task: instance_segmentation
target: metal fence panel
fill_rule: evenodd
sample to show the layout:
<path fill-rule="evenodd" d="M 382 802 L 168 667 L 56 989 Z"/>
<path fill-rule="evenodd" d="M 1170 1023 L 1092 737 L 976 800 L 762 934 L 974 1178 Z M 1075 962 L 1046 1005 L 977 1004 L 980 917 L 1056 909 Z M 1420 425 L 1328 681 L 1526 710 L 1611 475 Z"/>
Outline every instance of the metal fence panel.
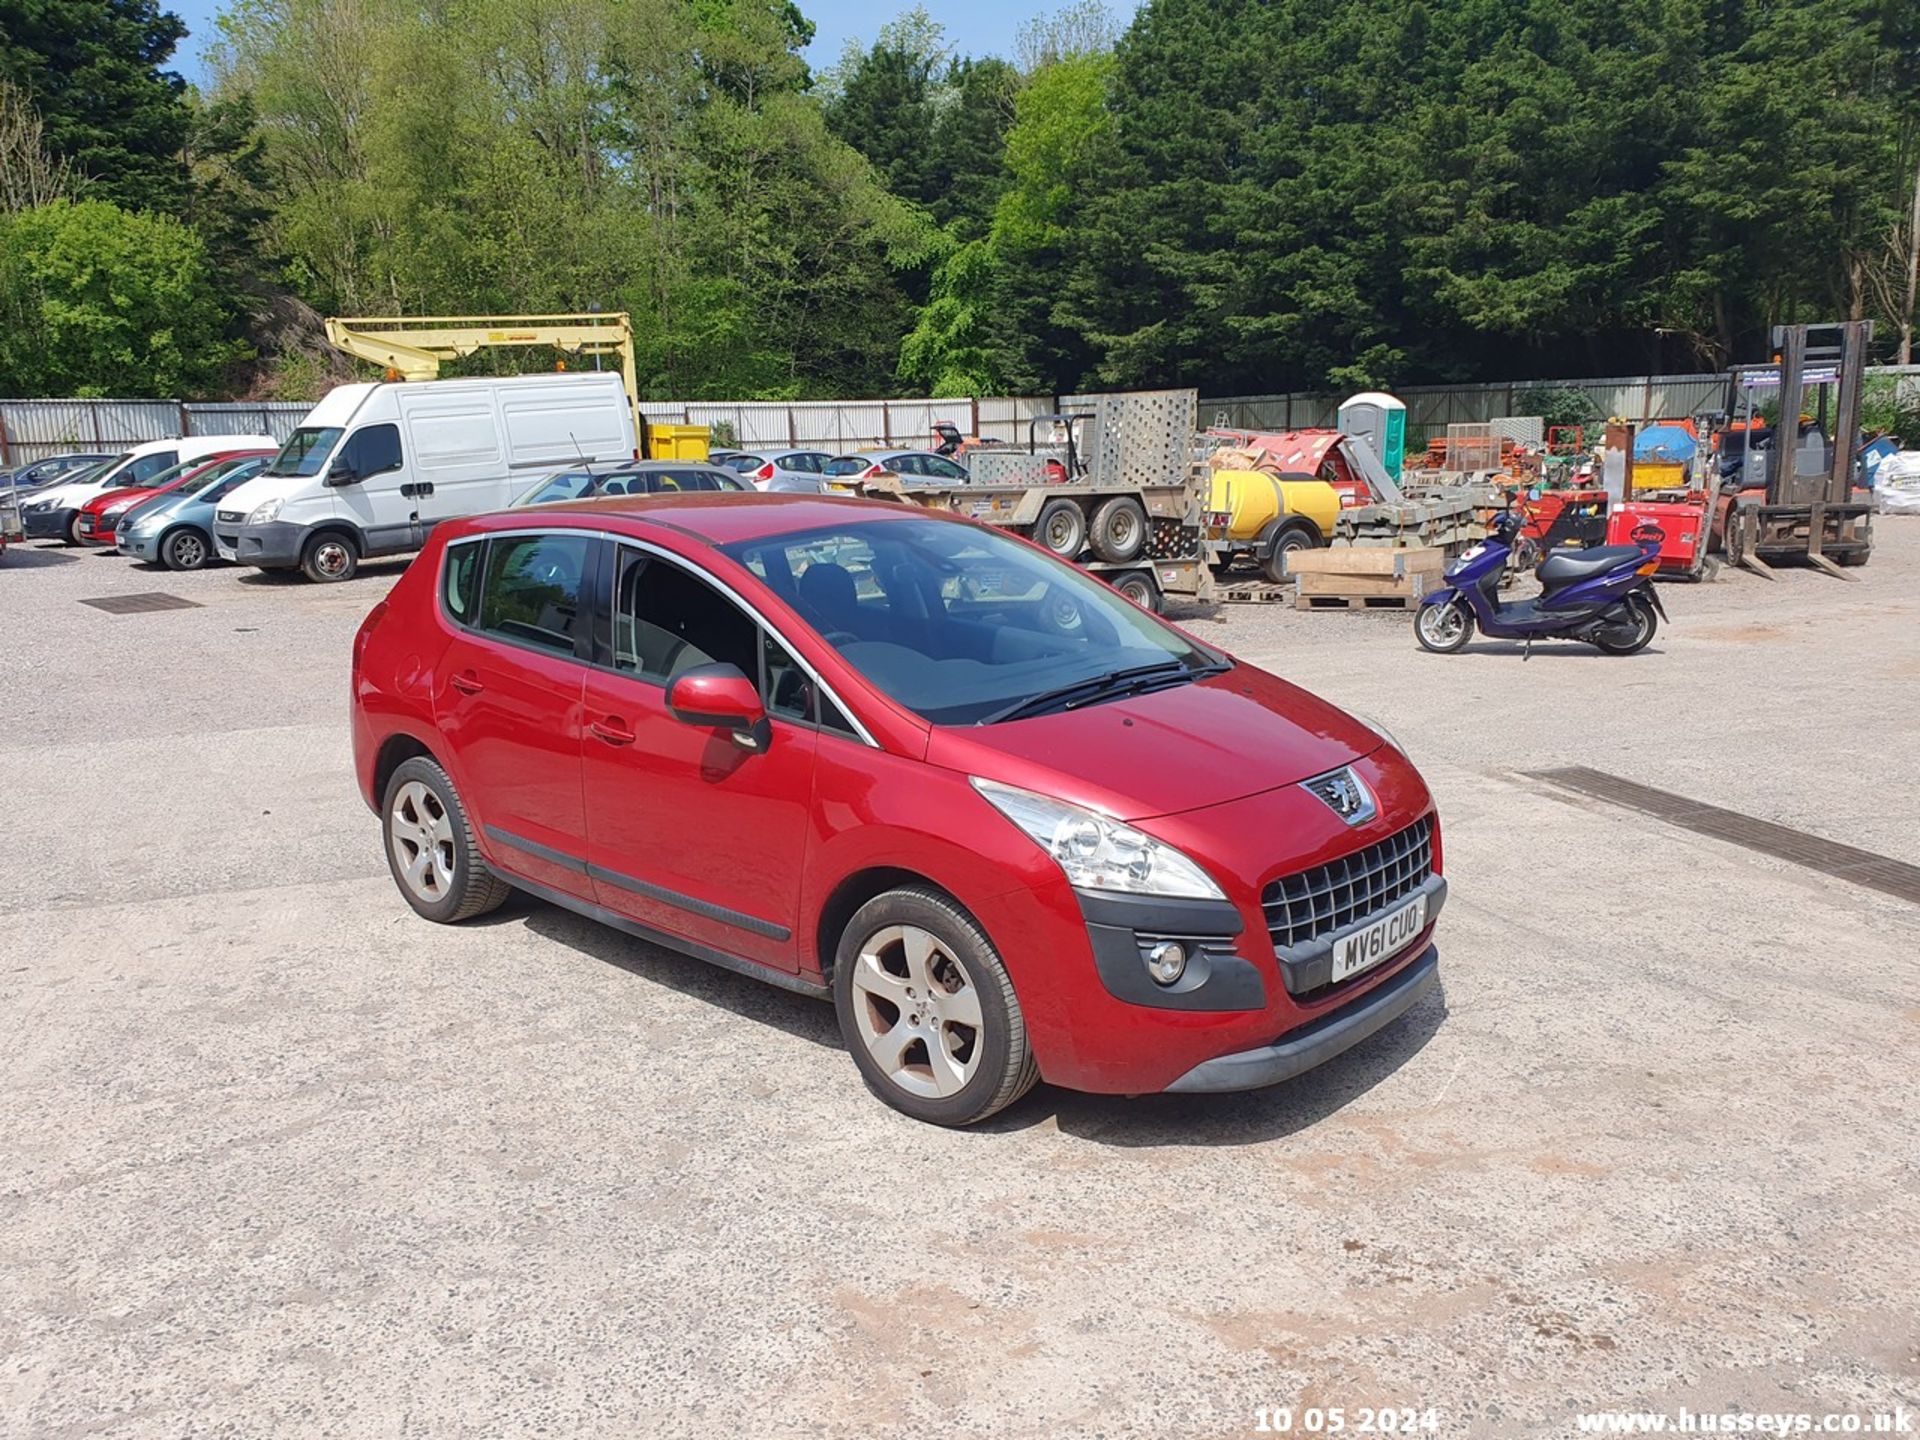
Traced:
<path fill-rule="evenodd" d="M 182 407 L 174 401 L 70 400 L 0 400 L 0 462 L 18 465 L 69 451 L 118 452 L 136 444 L 181 435 L 184 422 Z"/>
<path fill-rule="evenodd" d="M 229 403 L 193 402 L 184 406 L 188 435 L 269 434 L 283 444 L 313 407 L 306 402 L 243 402 Z"/>
<path fill-rule="evenodd" d="M 1039 416 L 1055 412 L 1055 403 L 1052 397 L 983 397 L 974 402 L 976 415 L 975 432 L 980 438 L 1024 446 L 1028 443 L 1030 422 Z"/>
<path fill-rule="evenodd" d="M 990 399 L 803 401 L 790 402 L 674 401 L 642 401 L 640 411 L 649 420 L 702 424 L 717 428 L 742 449 L 799 446 L 844 452 L 879 446 L 924 447 L 931 444 L 936 421 L 950 422 L 964 434 L 1025 443 L 1027 417 L 1051 412 L 1049 397 L 995 397 Z"/>

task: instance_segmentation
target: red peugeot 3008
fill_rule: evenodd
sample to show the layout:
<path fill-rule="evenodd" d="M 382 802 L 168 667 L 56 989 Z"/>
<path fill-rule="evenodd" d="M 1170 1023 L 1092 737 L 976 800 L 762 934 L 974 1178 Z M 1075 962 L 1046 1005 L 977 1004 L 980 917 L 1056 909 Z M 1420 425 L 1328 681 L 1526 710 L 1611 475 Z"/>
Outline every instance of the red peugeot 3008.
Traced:
<path fill-rule="evenodd" d="M 1389 738 L 1299 689 L 1187 636 L 1042 550 L 986 526 L 888 503 L 769 493 L 596 501 L 445 523 L 355 638 L 352 681 L 356 769 L 402 895 L 425 918 L 452 923 L 491 910 L 515 887 L 673 949 L 832 1001 L 855 1064 L 880 1098 L 921 1120 L 964 1125 L 1010 1104 L 1038 1078 L 1085 1091 L 1244 1090 L 1288 1078 L 1350 1047 L 1407 1011 L 1438 978 L 1432 927 L 1445 895 L 1437 819 L 1425 783 Z"/>

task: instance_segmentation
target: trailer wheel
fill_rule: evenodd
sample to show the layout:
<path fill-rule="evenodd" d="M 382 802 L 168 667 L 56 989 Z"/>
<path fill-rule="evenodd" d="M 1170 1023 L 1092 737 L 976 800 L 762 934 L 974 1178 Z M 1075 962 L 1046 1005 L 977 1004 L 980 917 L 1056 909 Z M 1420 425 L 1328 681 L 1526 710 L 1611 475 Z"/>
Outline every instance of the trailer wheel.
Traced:
<path fill-rule="evenodd" d="M 1073 499 L 1058 497 L 1047 502 L 1039 514 L 1035 527 L 1035 538 L 1049 551 L 1067 560 L 1075 559 L 1085 546 L 1087 529 L 1084 513 Z"/>
<path fill-rule="evenodd" d="M 1314 548 L 1313 538 L 1309 532 L 1296 526 L 1284 530 L 1277 535 L 1261 559 L 1261 570 L 1266 579 L 1275 583 L 1283 583 L 1288 577 L 1286 569 L 1287 557 L 1292 554 Z"/>
<path fill-rule="evenodd" d="M 1116 496 L 1102 503 L 1093 514 L 1091 528 L 1091 543 L 1096 555 L 1110 563 L 1128 563 L 1137 558 L 1146 546 L 1149 526 L 1146 513 L 1139 500 L 1132 496 Z"/>
<path fill-rule="evenodd" d="M 1112 579 L 1112 586 L 1120 594 L 1137 605 L 1155 614 L 1161 613 L 1162 606 L 1160 592 L 1150 571 L 1132 571 Z"/>

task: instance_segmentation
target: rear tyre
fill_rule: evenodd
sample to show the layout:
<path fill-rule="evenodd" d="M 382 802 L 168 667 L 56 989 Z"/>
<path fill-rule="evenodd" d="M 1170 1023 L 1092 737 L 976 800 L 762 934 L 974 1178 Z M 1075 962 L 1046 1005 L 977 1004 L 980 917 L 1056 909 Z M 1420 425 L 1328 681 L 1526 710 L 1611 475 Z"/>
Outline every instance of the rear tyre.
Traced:
<path fill-rule="evenodd" d="M 1044 548 L 1065 559 L 1074 560 L 1085 546 L 1087 533 L 1086 518 L 1079 505 L 1070 498 L 1054 498 L 1043 506 L 1035 525 L 1035 537 Z"/>
<path fill-rule="evenodd" d="M 67 528 L 67 543 L 74 546 L 80 546 L 84 544 L 80 527 L 80 514 L 76 511 Z"/>
<path fill-rule="evenodd" d="M 1288 578 L 1286 567 L 1288 556 L 1313 548 L 1313 537 L 1304 530 L 1296 527 L 1285 530 L 1275 537 L 1274 542 L 1261 561 L 1262 573 L 1266 579 L 1275 583 L 1281 583 Z"/>
<path fill-rule="evenodd" d="M 1415 627 L 1416 639 L 1422 648 L 1437 654 L 1450 654 L 1462 649 L 1474 634 L 1474 617 L 1463 601 L 1457 597 L 1446 602 L 1422 607 L 1416 614 Z"/>
<path fill-rule="evenodd" d="M 1655 636 L 1657 629 L 1657 615 L 1650 601 L 1637 594 L 1628 597 L 1626 603 L 1633 619 L 1596 631 L 1593 636 L 1593 643 L 1604 653 L 1621 656 L 1633 654 L 1647 646 Z"/>
<path fill-rule="evenodd" d="M 489 870 L 479 852 L 464 807 L 444 770 L 430 758 L 416 757 L 401 763 L 388 784 L 382 807 L 383 830 L 390 871 L 404 898 L 418 914 L 437 923 L 453 924 L 496 909 L 511 893 L 510 887 Z"/>
<path fill-rule="evenodd" d="M 1112 585 L 1117 592 L 1137 605 L 1153 613 L 1160 613 L 1160 597 L 1158 588 L 1150 574 L 1137 571 L 1122 575 L 1113 580 Z"/>
<path fill-rule="evenodd" d="M 1146 547 L 1149 528 L 1145 508 L 1133 496 L 1116 496 L 1102 503 L 1094 512 L 1091 524 L 1091 545 L 1099 558 L 1110 563 L 1127 563 L 1137 558 Z"/>
<path fill-rule="evenodd" d="M 188 528 L 171 532 L 164 540 L 160 548 L 161 560 L 168 569 L 176 571 L 191 571 L 204 568 L 211 557 L 211 547 L 206 536 L 197 530 Z"/>
<path fill-rule="evenodd" d="M 301 570 L 308 579 L 317 583 L 335 583 L 351 579 L 356 574 L 359 561 L 358 547 L 350 536 L 340 532 L 326 532 L 310 539 L 302 551 Z"/>
<path fill-rule="evenodd" d="M 910 886 L 886 892 L 859 908 L 842 934 L 836 956 L 832 990 L 842 1034 L 865 1083 L 884 1103 L 916 1119 L 952 1128 L 972 1124 L 999 1111 L 1028 1091 L 1039 1077 L 1012 983 L 992 944 L 971 916 L 949 897 L 929 888 Z"/>

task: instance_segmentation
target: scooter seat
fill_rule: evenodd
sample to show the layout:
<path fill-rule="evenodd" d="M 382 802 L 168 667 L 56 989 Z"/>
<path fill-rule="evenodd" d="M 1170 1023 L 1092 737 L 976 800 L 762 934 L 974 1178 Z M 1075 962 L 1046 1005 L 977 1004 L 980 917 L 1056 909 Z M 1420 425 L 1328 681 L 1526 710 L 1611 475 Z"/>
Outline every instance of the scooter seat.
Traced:
<path fill-rule="evenodd" d="M 1632 544 L 1589 548 L 1575 551 L 1558 551 L 1548 556 L 1537 568 L 1536 575 L 1543 585 L 1551 588 L 1599 577 L 1641 556 L 1641 548 Z"/>

